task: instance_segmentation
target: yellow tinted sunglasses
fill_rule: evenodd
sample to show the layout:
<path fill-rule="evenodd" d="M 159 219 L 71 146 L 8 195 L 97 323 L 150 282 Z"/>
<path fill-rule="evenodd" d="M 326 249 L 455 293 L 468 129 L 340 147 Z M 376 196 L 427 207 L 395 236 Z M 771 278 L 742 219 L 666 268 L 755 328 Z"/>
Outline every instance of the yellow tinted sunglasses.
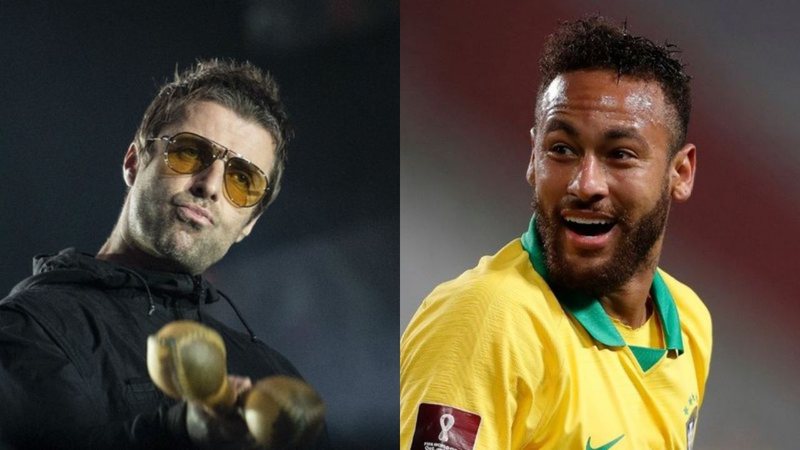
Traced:
<path fill-rule="evenodd" d="M 147 139 L 149 141 L 163 141 L 167 143 L 163 154 L 166 165 L 174 171 L 180 174 L 195 174 L 201 172 L 209 167 L 217 160 L 222 160 L 225 165 L 224 174 L 224 192 L 229 201 L 237 207 L 250 207 L 259 203 L 267 193 L 270 187 L 268 178 L 262 170 L 239 154 L 202 136 L 188 132 L 182 132 L 171 136 L 156 137 Z"/>

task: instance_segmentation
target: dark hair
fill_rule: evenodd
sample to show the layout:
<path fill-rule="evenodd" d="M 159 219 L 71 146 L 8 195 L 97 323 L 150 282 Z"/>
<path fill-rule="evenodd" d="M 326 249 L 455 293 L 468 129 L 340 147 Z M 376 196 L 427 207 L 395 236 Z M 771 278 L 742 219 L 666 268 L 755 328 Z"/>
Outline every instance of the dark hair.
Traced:
<path fill-rule="evenodd" d="M 618 26 L 610 25 L 607 20 L 599 16 L 593 16 L 582 20 L 562 23 L 558 30 L 547 38 L 539 65 L 541 80 L 538 90 L 536 114 L 544 91 L 559 74 L 580 70 L 603 69 L 616 72 L 620 76 L 628 76 L 646 81 L 656 81 L 661 86 L 666 102 L 673 106 L 677 115 L 677 120 L 672 153 L 676 152 L 685 142 L 691 108 L 689 77 L 684 70 L 684 66 L 675 56 L 679 51 L 673 44 L 658 45 L 645 37 L 630 35 L 625 24 Z"/>
<path fill-rule="evenodd" d="M 276 160 L 269 172 L 270 189 L 253 214 L 260 213 L 271 203 L 278 194 L 286 160 L 286 147 L 293 135 L 286 110 L 280 99 L 278 86 L 270 74 L 249 63 L 213 59 L 197 61 L 195 65 L 180 72 L 176 68 L 173 80 L 163 85 L 156 96 L 145 111 L 144 116 L 135 136 L 135 142 L 138 148 L 149 152 L 148 138 L 157 137 L 164 128 L 184 119 L 189 105 L 199 101 L 213 101 L 232 110 L 244 119 L 252 120 L 264 127 L 272 136 L 276 145 Z"/>

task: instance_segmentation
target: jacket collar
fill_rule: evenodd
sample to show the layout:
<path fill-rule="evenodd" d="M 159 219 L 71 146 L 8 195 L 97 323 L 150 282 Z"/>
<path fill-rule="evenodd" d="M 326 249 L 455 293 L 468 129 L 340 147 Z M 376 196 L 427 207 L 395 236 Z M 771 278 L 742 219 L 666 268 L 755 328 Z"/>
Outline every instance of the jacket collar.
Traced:
<path fill-rule="evenodd" d="M 12 293 L 42 284 L 90 284 L 108 289 L 136 288 L 144 290 L 143 280 L 153 294 L 161 294 L 176 298 L 183 298 L 193 303 L 213 303 L 219 299 L 219 294 L 212 284 L 200 275 L 195 276 L 185 273 L 153 271 L 121 265 L 113 262 L 97 259 L 92 255 L 79 252 L 73 248 L 67 248 L 54 255 L 37 255 L 33 261 L 33 276 L 22 281 L 13 288 Z"/>

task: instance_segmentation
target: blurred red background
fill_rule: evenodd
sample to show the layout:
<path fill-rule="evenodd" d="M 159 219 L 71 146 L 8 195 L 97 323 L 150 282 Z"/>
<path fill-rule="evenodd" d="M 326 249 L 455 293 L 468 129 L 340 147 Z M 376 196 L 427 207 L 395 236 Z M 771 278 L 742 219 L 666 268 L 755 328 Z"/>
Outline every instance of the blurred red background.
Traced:
<path fill-rule="evenodd" d="M 452 278 L 524 231 L 530 215 L 530 190 L 524 179 L 530 149 L 528 140 L 538 79 L 537 62 L 544 39 L 561 22 L 597 12 L 621 23 L 625 19 L 631 32 L 678 45 L 692 79 L 693 109 L 688 138 L 698 146 L 698 170 L 694 193 L 688 204 L 673 205 L 661 266 L 696 290 L 713 313 L 715 345 L 706 400 L 695 449 L 762 448 L 794 448 L 800 407 L 800 394 L 794 376 L 800 372 L 798 284 L 796 255 L 800 252 L 800 130 L 795 123 L 800 96 L 794 77 L 800 64 L 794 46 L 800 34 L 792 18 L 800 8 L 786 3 L 787 9 L 769 9 L 752 4 L 623 1 L 507 2 L 503 5 L 476 2 L 403 0 L 401 7 L 401 330 L 423 297 L 439 282 Z"/>

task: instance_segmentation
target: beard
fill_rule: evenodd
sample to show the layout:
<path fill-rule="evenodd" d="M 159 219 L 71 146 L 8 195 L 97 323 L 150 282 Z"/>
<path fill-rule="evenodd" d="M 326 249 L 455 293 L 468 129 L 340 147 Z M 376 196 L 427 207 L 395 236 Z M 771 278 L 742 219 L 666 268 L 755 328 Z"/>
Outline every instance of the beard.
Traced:
<path fill-rule="evenodd" d="M 154 231 L 157 237 L 154 242 L 156 248 L 160 256 L 172 261 L 180 270 L 192 274 L 200 274 L 223 257 L 227 250 L 228 246 L 210 236 L 187 230 L 194 228 L 191 224 L 182 224 L 178 221 L 173 223 L 171 227 L 160 227 Z"/>
<path fill-rule="evenodd" d="M 567 208 L 575 209 L 598 210 L 599 205 L 575 200 L 565 200 L 548 214 L 538 201 L 534 190 L 532 203 L 536 219 L 536 231 L 543 246 L 548 273 L 548 282 L 554 287 L 585 293 L 597 297 L 603 296 L 619 288 L 627 282 L 639 271 L 652 263 L 658 255 L 652 255 L 652 251 L 665 229 L 670 203 L 670 198 L 666 182 L 664 184 L 661 195 L 654 207 L 636 222 L 626 212 L 606 211 L 616 217 L 617 222 L 615 226 L 620 228 L 620 237 L 609 261 L 597 267 L 580 271 L 569 264 L 563 250 L 564 246 L 564 224 L 559 213 L 560 209 Z"/>
<path fill-rule="evenodd" d="M 195 274 L 200 274 L 223 257 L 232 243 L 225 240 L 216 227 L 212 226 L 205 229 L 192 223 L 183 221 L 175 211 L 175 203 L 198 203 L 190 194 L 177 194 L 171 198 L 166 197 L 156 189 L 146 189 L 140 198 L 135 199 L 132 210 L 136 216 L 131 218 L 133 238 L 139 242 L 138 246 L 155 257 L 169 262 L 174 270 Z"/>

